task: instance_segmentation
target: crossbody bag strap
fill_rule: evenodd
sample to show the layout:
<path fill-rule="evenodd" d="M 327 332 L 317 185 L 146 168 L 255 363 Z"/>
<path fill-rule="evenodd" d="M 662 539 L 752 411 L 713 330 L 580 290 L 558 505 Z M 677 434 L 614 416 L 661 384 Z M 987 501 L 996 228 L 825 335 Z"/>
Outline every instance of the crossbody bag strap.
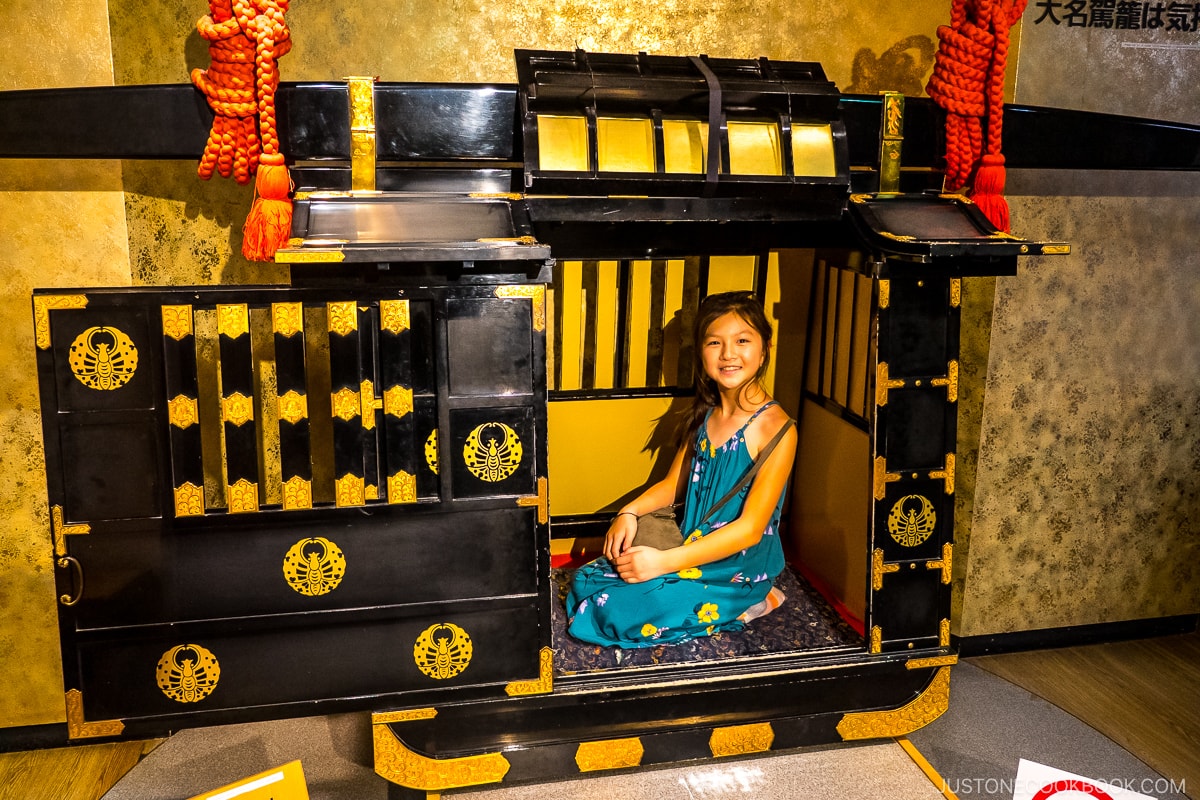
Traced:
<path fill-rule="evenodd" d="M 703 525 L 708 519 L 746 487 L 753 479 L 759 469 L 785 434 L 795 423 L 790 417 L 785 424 L 760 452 L 747 472 L 731 490 L 715 504 L 711 507 L 698 524 Z"/>

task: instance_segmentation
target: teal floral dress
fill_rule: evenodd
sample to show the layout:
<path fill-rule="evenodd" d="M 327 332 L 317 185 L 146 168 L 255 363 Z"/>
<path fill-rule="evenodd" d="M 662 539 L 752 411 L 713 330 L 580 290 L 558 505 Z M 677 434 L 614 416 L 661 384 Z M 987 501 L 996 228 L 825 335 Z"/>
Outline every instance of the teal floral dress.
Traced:
<path fill-rule="evenodd" d="M 723 631 L 741 630 L 745 625 L 737 618 L 747 609 L 765 599 L 785 564 L 778 528 L 784 498 L 782 494 L 758 544 L 720 560 L 701 566 L 663 575 L 646 582 L 629 584 L 622 580 L 604 556 L 583 566 L 574 574 L 566 602 L 569 633 L 576 638 L 601 645 L 634 648 L 677 643 Z M 745 443 L 745 429 L 772 402 L 763 406 L 723 444 L 716 446 L 707 437 L 708 416 L 697 431 L 681 529 L 690 543 L 739 518 L 750 487 L 746 487 L 700 526 L 699 522 L 711 507 L 732 489 L 753 465 Z"/>

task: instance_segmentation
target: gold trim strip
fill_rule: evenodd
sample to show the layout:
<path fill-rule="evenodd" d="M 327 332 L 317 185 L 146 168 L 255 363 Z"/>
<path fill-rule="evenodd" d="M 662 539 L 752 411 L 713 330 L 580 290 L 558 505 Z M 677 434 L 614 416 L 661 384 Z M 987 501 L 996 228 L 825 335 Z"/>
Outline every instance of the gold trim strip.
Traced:
<path fill-rule="evenodd" d="M 944 480 L 945 494 L 950 495 L 954 494 L 955 482 L 955 453 L 948 453 L 945 458 L 945 467 L 943 470 L 931 471 L 928 478 Z"/>
<path fill-rule="evenodd" d="M 640 766 L 645 751 L 639 737 L 599 741 L 582 742 L 578 745 L 575 760 L 580 772 L 588 772 L 636 767 Z"/>
<path fill-rule="evenodd" d="M 901 150 L 903 137 L 904 95 L 896 92 L 883 92 L 879 174 L 879 194 L 897 194 L 900 190 Z"/>
<path fill-rule="evenodd" d="M 926 569 L 937 569 L 941 571 L 941 583 L 947 585 L 951 583 L 952 571 L 952 561 L 953 545 L 950 543 L 944 543 L 942 547 L 942 556 L 940 560 L 930 561 L 926 563 Z"/>
<path fill-rule="evenodd" d="M 387 712 L 373 713 L 371 720 L 373 725 L 387 724 L 432 719 L 437 716 L 437 709 L 432 708 L 414 709 Z"/>
<path fill-rule="evenodd" d="M 273 332 L 287 338 L 303 332 L 303 304 L 299 302 L 290 302 L 286 303 L 272 303 L 272 312 Z"/>
<path fill-rule="evenodd" d="M 887 473 L 886 462 L 885 457 L 877 456 L 874 462 L 874 477 L 873 481 L 874 489 L 874 498 L 877 500 L 883 500 L 886 495 L 886 484 L 900 480 L 901 476 L 897 473 Z"/>
<path fill-rule="evenodd" d="M 282 504 L 284 510 L 304 510 L 312 508 L 312 495 L 311 482 L 299 476 L 294 476 L 282 484 Z"/>
<path fill-rule="evenodd" d="M 952 278 L 950 281 L 950 306 L 957 309 L 961 306 L 962 290 L 962 282 L 960 278 Z"/>
<path fill-rule="evenodd" d="M 773 742 L 774 734 L 771 724 L 767 722 L 724 727 L 714 729 L 710 737 L 709 747 L 713 757 L 739 756 L 769 751 Z"/>
<path fill-rule="evenodd" d="M 882 647 L 882 630 L 880 626 L 873 626 L 870 630 L 870 635 L 869 652 L 872 654 L 880 654 Z"/>
<path fill-rule="evenodd" d="M 70 689 L 65 693 L 66 719 L 68 727 L 68 735 L 70 739 L 94 738 L 121 735 L 125 729 L 122 720 L 113 720 L 89 722 L 84 720 L 82 693 L 76 689 Z"/>
<path fill-rule="evenodd" d="M 1071 245 L 1067 244 L 1063 245 L 1046 245 L 1042 247 L 1041 252 L 1044 255 L 1067 254 L 1071 254 Z"/>
<path fill-rule="evenodd" d="M 341 336 L 345 336 L 357 330 L 358 326 L 358 312 L 356 303 L 352 301 L 346 302 L 331 302 L 327 304 L 328 324 L 329 331 Z"/>
<path fill-rule="evenodd" d="M 887 362 L 879 362 L 877 366 L 876 399 L 877 406 L 886 406 L 888 399 L 889 390 L 902 388 L 906 385 L 904 379 L 890 379 L 889 374 L 889 367 Z"/>
<path fill-rule="evenodd" d="M 890 304 L 890 281 L 887 279 L 880 279 L 878 282 L 878 307 L 881 309 L 887 309 Z"/>
<path fill-rule="evenodd" d="M 168 401 L 168 416 L 170 425 L 181 429 L 185 429 L 199 423 L 198 408 L 198 403 L 196 399 L 183 395 L 179 395 Z"/>
<path fill-rule="evenodd" d="M 192 335 L 194 331 L 192 309 L 192 305 L 165 305 L 160 308 L 164 335 L 177 341 Z"/>
<path fill-rule="evenodd" d="M 232 340 L 249 333 L 249 323 L 248 304 L 217 304 L 218 328 L 218 334 L 226 336 Z"/>
<path fill-rule="evenodd" d="M 394 334 L 399 334 L 411 328 L 411 317 L 409 300 L 384 300 L 379 302 L 380 316 L 380 329 Z"/>
<path fill-rule="evenodd" d="M 948 364 L 948 374 L 946 378 L 934 378 L 930 383 L 934 386 L 947 386 L 947 402 L 957 402 L 958 398 L 959 376 L 959 364 L 957 360 L 951 360 Z"/>
<path fill-rule="evenodd" d="M 939 669 L 925 690 L 910 702 L 894 710 L 847 713 L 837 725 L 837 731 L 845 741 L 879 738 L 890 738 L 904 735 L 924 727 L 942 715 L 948 707 L 950 667 L 944 666 Z"/>
<path fill-rule="evenodd" d="M 898 564 L 884 564 L 884 550 L 877 548 L 872 552 L 872 586 L 873 590 L 878 591 L 883 588 L 883 579 L 885 574 L 899 571 L 900 567 Z"/>
<path fill-rule="evenodd" d="M 537 494 L 533 496 L 528 496 L 518 497 L 516 502 L 518 506 L 525 507 L 537 507 L 537 519 L 539 524 L 546 524 L 548 520 L 548 480 L 544 477 L 537 478 Z"/>
<path fill-rule="evenodd" d="M 916 659 L 911 659 L 905 663 L 906 669 L 912 670 L 932 667 L 951 666 L 958 663 L 958 655 L 947 655 L 945 656 L 940 656 Z"/>
<path fill-rule="evenodd" d="M 343 262 L 346 254 L 342 251 L 333 251 L 311 250 L 301 251 L 281 249 L 275 252 L 275 263 L 330 263 Z"/>
<path fill-rule="evenodd" d="M 88 303 L 87 295 L 38 295 L 33 298 L 35 334 L 36 346 L 40 349 L 49 349 L 51 345 L 49 318 L 49 311 L 61 309 L 81 309 L 86 307 Z"/>
<path fill-rule="evenodd" d="M 52 531 L 55 549 L 55 556 L 64 557 L 67 553 L 65 537 L 69 535 L 82 535 L 91 533 L 90 523 L 65 524 L 63 507 L 58 504 L 51 507 Z"/>
<path fill-rule="evenodd" d="M 186 482 L 174 489 L 174 505 L 176 517 L 202 516 L 205 512 L 204 503 L 204 494 L 202 488 L 190 482 Z"/>
<path fill-rule="evenodd" d="M 374 760 L 375 772 L 386 780 L 401 786 L 417 790 L 434 791 L 501 782 L 510 769 L 510 764 L 501 752 L 449 759 L 434 759 L 412 752 L 401 742 L 387 725 L 377 723 L 373 728 Z"/>
<path fill-rule="evenodd" d="M 349 98 L 349 121 L 351 137 L 351 191 L 374 191 L 376 187 L 376 126 L 374 102 L 374 78 L 354 76 L 347 79 Z"/>
<path fill-rule="evenodd" d="M 509 696 L 523 696 L 549 693 L 553 691 L 553 649 L 544 646 L 539 652 L 539 678 L 532 680 L 510 682 L 504 689 Z"/>
<path fill-rule="evenodd" d="M 541 333 L 546 327 L 545 296 L 545 287 L 541 285 L 517 285 L 497 287 L 494 291 L 494 295 L 499 298 L 529 298 L 532 303 L 533 329 Z"/>
<path fill-rule="evenodd" d="M 943 647 L 947 647 L 950 645 L 951 633 L 951 624 L 949 619 L 941 619 L 939 627 L 939 646 Z"/>

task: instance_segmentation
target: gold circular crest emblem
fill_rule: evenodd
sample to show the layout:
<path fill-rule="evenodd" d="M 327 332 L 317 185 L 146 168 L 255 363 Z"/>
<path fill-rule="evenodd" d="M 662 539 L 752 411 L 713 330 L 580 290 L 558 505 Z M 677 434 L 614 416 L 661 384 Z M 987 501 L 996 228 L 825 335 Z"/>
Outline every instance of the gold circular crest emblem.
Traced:
<path fill-rule="evenodd" d="M 438 453 L 437 449 L 438 441 L 437 429 L 436 428 L 431 431 L 424 444 L 424 451 L 426 462 L 430 469 L 435 475 L 438 474 Z"/>
<path fill-rule="evenodd" d="M 463 451 L 464 461 L 469 471 L 479 479 L 489 482 L 499 482 L 511 476 L 521 462 L 523 453 L 523 446 L 515 431 L 509 426 L 499 422 L 489 422 L 476 427 L 468 436 Z"/>
<path fill-rule="evenodd" d="M 288 583 L 297 593 L 313 597 L 323 595 L 335 589 L 344 576 L 346 568 L 344 554 L 336 544 L 322 537 L 312 537 L 298 542 L 289 549 L 283 561 L 283 573 Z"/>
<path fill-rule="evenodd" d="M 183 644 L 175 647 L 163 654 L 157 665 L 156 677 L 159 688 L 169 698 L 181 703 L 191 703 L 201 701 L 211 693 L 218 683 L 220 672 L 218 661 L 210 651 L 196 644 Z"/>
<path fill-rule="evenodd" d="M 446 622 L 430 626 L 419 635 L 414 646 L 414 659 L 418 668 L 429 677 L 440 680 L 454 677 L 466 669 L 470 662 L 473 654 L 473 645 L 467 632 L 453 623 Z"/>
<path fill-rule="evenodd" d="M 887 520 L 887 528 L 893 539 L 901 545 L 910 547 L 919 545 L 927 539 L 934 530 L 937 517 L 932 503 L 924 496 L 908 495 L 897 501 L 889 513 Z"/>
<path fill-rule="evenodd" d="M 115 328 L 99 326 L 89 328 L 76 337 L 69 349 L 68 363 L 76 378 L 86 387 L 97 390 L 115 390 L 121 388 L 133 377 L 138 365 L 138 352 L 132 341 L 126 334 Z"/>

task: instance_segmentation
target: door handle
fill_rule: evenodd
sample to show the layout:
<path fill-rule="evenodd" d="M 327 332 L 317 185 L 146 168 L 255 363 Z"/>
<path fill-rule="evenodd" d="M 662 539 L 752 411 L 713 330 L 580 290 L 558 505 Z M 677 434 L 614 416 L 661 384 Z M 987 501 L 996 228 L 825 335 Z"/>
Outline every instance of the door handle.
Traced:
<path fill-rule="evenodd" d="M 64 594 L 59 597 L 59 601 L 62 605 L 70 607 L 76 604 L 82 597 L 84 589 L 84 580 L 82 566 L 78 560 L 70 556 L 64 556 L 57 559 L 57 564 L 60 568 L 71 570 L 77 574 L 77 580 L 75 584 L 77 590 L 74 595 L 68 594 Z"/>

